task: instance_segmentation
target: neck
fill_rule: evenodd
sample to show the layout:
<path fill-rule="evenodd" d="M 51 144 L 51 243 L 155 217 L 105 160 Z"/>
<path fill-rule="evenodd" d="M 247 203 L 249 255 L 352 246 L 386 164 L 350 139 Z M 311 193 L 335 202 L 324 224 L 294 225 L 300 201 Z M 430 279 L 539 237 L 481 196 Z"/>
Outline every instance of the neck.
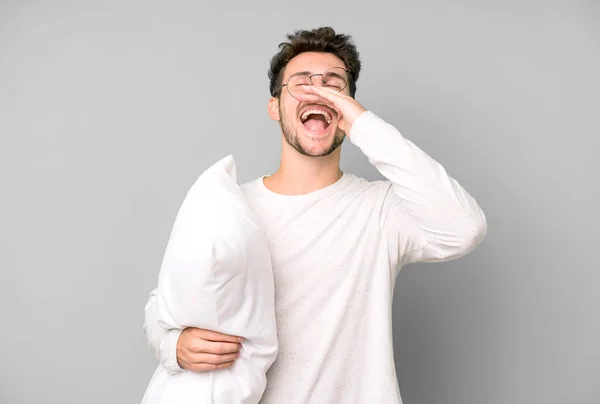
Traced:
<path fill-rule="evenodd" d="M 331 185 L 338 181 L 343 174 L 339 166 L 341 151 L 341 146 L 328 156 L 313 157 L 300 154 L 283 140 L 282 145 L 282 157 L 277 171 L 272 175 L 264 179 L 265 186 L 270 190 L 276 193 L 284 195 L 301 195 L 316 191 Z"/>

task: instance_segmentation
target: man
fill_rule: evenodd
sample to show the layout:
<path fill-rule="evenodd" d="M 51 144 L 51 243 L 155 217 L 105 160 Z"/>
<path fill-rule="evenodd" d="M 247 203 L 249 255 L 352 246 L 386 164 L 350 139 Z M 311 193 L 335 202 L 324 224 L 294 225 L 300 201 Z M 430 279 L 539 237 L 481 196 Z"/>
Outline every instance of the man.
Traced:
<path fill-rule="evenodd" d="M 336 34 L 331 27 L 293 33 L 271 60 L 269 116 L 280 124 L 283 137 L 280 166 L 275 173 L 243 185 L 243 191 L 259 218 L 268 237 L 274 272 L 279 355 L 268 373 L 268 383 L 261 404 L 358 403 L 396 404 L 401 402 L 394 366 L 391 309 L 395 279 L 401 267 L 410 263 L 447 261 L 461 257 L 473 250 L 484 238 L 487 228 L 485 216 L 473 198 L 434 160 L 401 135 L 396 129 L 354 100 L 361 65 L 356 49 L 349 36 Z M 151 347 L 156 350 L 159 360 L 173 372 L 214 370 L 231 366 L 237 357 L 241 341 L 238 337 L 193 328 L 165 331 L 156 324 L 156 292 L 152 292 L 146 307 L 145 330 Z M 345 136 L 360 149 L 387 180 L 371 182 L 340 170 L 340 148 Z"/>

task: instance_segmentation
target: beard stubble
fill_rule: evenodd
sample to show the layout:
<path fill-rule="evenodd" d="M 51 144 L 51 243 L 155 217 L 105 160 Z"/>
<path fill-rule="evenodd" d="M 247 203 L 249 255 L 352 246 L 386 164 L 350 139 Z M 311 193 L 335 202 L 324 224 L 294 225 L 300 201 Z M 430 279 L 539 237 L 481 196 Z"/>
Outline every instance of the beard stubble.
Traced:
<path fill-rule="evenodd" d="M 337 128 L 329 146 L 322 149 L 317 152 L 312 152 L 305 147 L 302 143 L 299 135 L 297 129 L 294 128 L 293 125 L 287 122 L 287 118 L 284 118 L 286 112 L 280 108 L 281 115 L 280 116 L 280 125 L 285 141 L 297 151 L 303 155 L 311 157 L 320 157 L 329 155 L 335 151 L 339 147 L 343 144 L 345 138 L 345 134 L 341 129 Z"/>

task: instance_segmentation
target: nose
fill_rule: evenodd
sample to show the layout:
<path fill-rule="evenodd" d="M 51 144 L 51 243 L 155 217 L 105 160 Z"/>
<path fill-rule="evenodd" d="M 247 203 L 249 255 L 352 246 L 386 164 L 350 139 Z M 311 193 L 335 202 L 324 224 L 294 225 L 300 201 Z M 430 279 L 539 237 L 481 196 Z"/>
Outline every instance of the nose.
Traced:
<path fill-rule="evenodd" d="M 324 86 L 324 83 L 323 74 L 314 74 L 308 77 L 310 78 L 312 84 L 315 85 Z M 315 80 L 316 75 L 317 76 L 320 76 L 320 80 Z"/>

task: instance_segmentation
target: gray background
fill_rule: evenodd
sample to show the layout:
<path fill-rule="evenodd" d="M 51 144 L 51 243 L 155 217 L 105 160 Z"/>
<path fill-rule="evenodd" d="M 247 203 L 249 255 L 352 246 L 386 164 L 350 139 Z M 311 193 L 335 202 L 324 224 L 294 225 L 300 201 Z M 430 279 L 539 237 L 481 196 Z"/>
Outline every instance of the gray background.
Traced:
<path fill-rule="evenodd" d="M 600 269 L 598 260 L 600 95 L 600 8 L 598 2 L 466 1 L 324 2 L 320 3 L 173 1 L 115 1 L 0 2 L 0 289 L 0 403 L 138 403 L 157 363 L 142 334 L 143 307 L 155 281 L 175 213 L 192 181 L 210 164 L 230 152 L 236 157 L 241 182 L 275 170 L 280 146 L 278 126 L 267 118 L 267 63 L 288 31 L 325 25 L 353 34 L 365 64 L 356 97 L 434 157 L 477 198 L 487 215 L 490 230 L 484 243 L 468 257 L 451 263 L 407 266 L 398 277 L 394 306 L 396 360 L 401 391 L 406 404 L 597 404 L 600 400 Z M 374 179 L 381 178 L 361 153 L 348 142 L 344 145 L 343 169 Z"/>

